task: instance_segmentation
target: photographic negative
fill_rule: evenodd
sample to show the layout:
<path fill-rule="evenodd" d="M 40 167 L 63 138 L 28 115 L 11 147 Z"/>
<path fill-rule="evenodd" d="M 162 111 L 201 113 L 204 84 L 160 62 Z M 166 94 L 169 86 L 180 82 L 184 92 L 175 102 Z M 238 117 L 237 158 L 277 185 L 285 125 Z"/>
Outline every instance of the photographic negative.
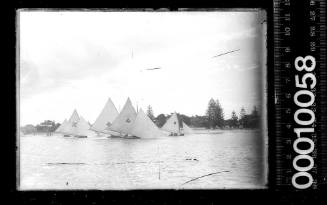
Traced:
<path fill-rule="evenodd" d="M 18 118 L 17 186 L 19 190 L 86 190 L 185 189 L 266 189 L 267 176 L 266 57 L 266 11 L 259 9 L 163 12 L 135 11 L 67 11 L 21 10 L 17 11 L 17 52 L 20 56 L 17 60 Z"/>

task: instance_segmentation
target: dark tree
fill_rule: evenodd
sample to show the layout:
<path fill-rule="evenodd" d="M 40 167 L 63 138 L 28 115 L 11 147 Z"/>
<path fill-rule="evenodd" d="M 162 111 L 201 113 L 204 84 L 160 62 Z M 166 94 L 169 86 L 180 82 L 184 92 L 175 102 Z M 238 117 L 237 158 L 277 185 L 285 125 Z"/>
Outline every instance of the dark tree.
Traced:
<path fill-rule="evenodd" d="M 236 127 L 238 126 L 238 118 L 235 111 L 233 109 L 230 123 L 230 126 L 235 128 Z"/>
<path fill-rule="evenodd" d="M 190 125 L 193 127 L 205 127 L 209 128 L 208 121 L 206 116 L 201 116 L 195 115 L 197 116 L 192 116 L 190 119 Z"/>
<path fill-rule="evenodd" d="M 224 126 L 224 115 L 223 110 L 220 104 L 218 98 L 216 101 L 215 117 L 215 125 L 221 128 Z"/>
<path fill-rule="evenodd" d="M 251 114 L 249 117 L 248 127 L 251 128 L 258 128 L 260 125 L 260 119 L 259 114 L 257 110 L 256 106 L 254 106 Z"/>
<path fill-rule="evenodd" d="M 183 114 L 179 114 L 179 116 L 180 120 L 189 125 L 191 124 L 191 118 Z"/>
<path fill-rule="evenodd" d="M 167 119 L 165 115 L 163 114 L 161 114 L 157 116 L 155 122 L 156 120 L 156 125 L 160 128 L 165 124 Z"/>
<path fill-rule="evenodd" d="M 246 112 L 244 107 L 242 107 L 240 113 L 240 117 L 239 121 L 240 125 L 244 128 L 246 126 L 247 122 Z"/>
<path fill-rule="evenodd" d="M 240 113 L 240 119 L 244 118 L 244 117 L 246 114 L 245 108 L 243 107 L 242 106 Z"/>
<path fill-rule="evenodd" d="M 252 116 L 257 117 L 258 115 L 257 107 L 255 106 L 254 106 L 251 114 Z"/>
<path fill-rule="evenodd" d="M 208 104 L 208 109 L 207 107 L 206 115 L 208 122 L 208 127 L 211 128 L 215 128 L 216 124 L 215 123 L 216 103 L 213 98 L 211 98 Z"/>
<path fill-rule="evenodd" d="M 224 126 L 228 126 L 230 128 L 234 127 L 232 125 L 232 119 L 228 119 L 224 121 Z"/>
<path fill-rule="evenodd" d="M 41 124 L 36 125 L 36 131 L 39 132 L 54 132 L 56 129 L 60 124 L 58 122 L 56 125 L 55 121 L 47 120 L 44 121 L 40 123 Z"/>
<path fill-rule="evenodd" d="M 208 122 L 208 127 L 213 128 L 220 127 L 220 128 L 224 126 L 224 117 L 223 110 L 218 100 L 218 98 L 216 101 L 211 98 L 208 104 L 208 109 L 207 107 L 206 115 Z"/>
<path fill-rule="evenodd" d="M 260 125 L 260 117 L 258 112 L 256 106 L 254 106 L 252 111 L 251 114 L 246 114 L 246 112 L 244 108 L 242 107 L 240 114 L 240 118 L 239 121 L 240 125 L 244 128 L 252 128 L 250 129 L 258 128 Z"/>
<path fill-rule="evenodd" d="M 147 115 L 154 123 L 155 119 L 154 114 L 151 106 L 149 105 L 147 108 Z"/>

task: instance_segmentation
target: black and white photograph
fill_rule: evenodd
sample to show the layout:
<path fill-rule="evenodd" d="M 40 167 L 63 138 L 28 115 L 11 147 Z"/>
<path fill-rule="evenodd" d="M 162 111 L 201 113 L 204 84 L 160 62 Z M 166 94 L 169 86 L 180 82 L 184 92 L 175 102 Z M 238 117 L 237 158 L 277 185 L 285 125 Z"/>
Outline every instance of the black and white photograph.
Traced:
<path fill-rule="evenodd" d="M 17 186 L 18 190 L 139 190 L 162 189 L 267 189 L 268 157 L 267 104 L 267 37 L 266 12 L 261 9 L 233 9 L 166 11 L 126 10 L 71 10 L 21 9 L 16 12 L 17 59 L 16 63 L 17 87 Z"/>

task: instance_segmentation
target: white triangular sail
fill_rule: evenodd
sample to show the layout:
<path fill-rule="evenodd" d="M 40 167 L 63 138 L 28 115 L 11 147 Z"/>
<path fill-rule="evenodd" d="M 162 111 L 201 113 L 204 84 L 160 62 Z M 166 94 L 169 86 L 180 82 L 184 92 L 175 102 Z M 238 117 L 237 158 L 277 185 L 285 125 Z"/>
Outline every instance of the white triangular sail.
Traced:
<path fill-rule="evenodd" d="M 114 132 L 109 130 L 109 128 L 113 122 L 119 114 L 115 106 L 111 100 L 110 98 L 109 98 L 103 109 L 98 117 L 94 123 L 91 128 L 91 130 L 98 132 L 110 134 L 118 134 Z"/>
<path fill-rule="evenodd" d="M 125 134 L 129 134 L 136 117 L 136 112 L 129 98 L 128 98 L 121 112 L 120 113 L 113 122 L 109 128 L 109 130 Z"/>
<path fill-rule="evenodd" d="M 71 116 L 68 121 L 66 125 L 61 132 L 65 134 L 73 134 L 77 133 L 77 124 L 80 118 L 76 110 L 74 110 L 73 114 Z"/>
<path fill-rule="evenodd" d="M 183 133 L 186 134 L 190 134 L 194 133 L 192 129 L 185 123 L 183 121 L 182 125 L 183 123 Z"/>
<path fill-rule="evenodd" d="M 161 129 L 169 132 L 179 134 L 180 132 L 180 128 L 178 120 L 177 115 L 178 114 L 174 113 L 172 115 L 163 126 Z"/>
<path fill-rule="evenodd" d="M 66 121 L 65 125 L 64 123 L 60 131 L 60 133 L 61 133 L 65 134 L 69 132 L 70 128 L 71 125 L 67 122 L 69 121 Z"/>
<path fill-rule="evenodd" d="M 146 115 L 142 109 L 140 109 L 136 117 L 135 121 L 132 126 L 132 128 L 130 134 L 137 137 L 142 138 L 156 138 L 162 136 L 162 132 L 160 132 L 159 128 L 155 125 L 151 119 Z"/>
<path fill-rule="evenodd" d="M 72 114 L 68 121 L 68 123 L 70 123 L 75 122 L 79 120 L 79 116 L 76 110 L 77 109 L 75 109 Z"/>
<path fill-rule="evenodd" d="M 80 115 L 80 118 L 77 124 L 76 129 L 74 134 L 76 135 L 83 136 L 89 136 L 93 134 L 93 131 L 90 130 L 90 126 L 88 122 L 82 117 Z"/>
<path fill-rule="evenodd" d="M 62 123 L 55 131 L 56 133 L 60 133 L 64 130 L 64 126 L 65 127 L 67 123 L 67 119 L 65 119 Z"/>

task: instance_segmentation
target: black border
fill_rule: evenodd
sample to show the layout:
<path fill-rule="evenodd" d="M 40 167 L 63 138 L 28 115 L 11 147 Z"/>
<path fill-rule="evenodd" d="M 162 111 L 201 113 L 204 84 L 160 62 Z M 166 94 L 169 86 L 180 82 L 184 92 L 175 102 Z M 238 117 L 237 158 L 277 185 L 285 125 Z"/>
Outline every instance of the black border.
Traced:
<path fill-rule="evenodd" d="M 9 54 L 5 68 L 4 82 L 6 83 L 3 87 L 6 95 L 5 99 L 5 117 L 3 118 L 7 134 L 3 136 L 5 143 L 4 147 L 6 152 L 4 155 L 6 163 L 4 165 L 6 173 L 2 174 L 5 179 L 2 186 L 5 187 L 5 193 L 10 203 L 25 204 L 137 204 L 193 204 L 220 204 L 221 202 L 234 203 L 240 201 L 241 203 L 250 202 L 258 202 L 261 204 L 290 204 L 319 203 L 319 197 L 324 195 L 322 191 L 298 192 L 294 191 L 282 192 L 274 190 L 274 138 L 274 121 L 273 117 L 274 113 L 274 109 L 269 109 L 274 107 L 273 69 L 274 65 L 273 56 L 273 30 L 272 21 L 273 1 L 252 1 L 248 0 L 200 1 L 189 1 L 179 2 L 170 0 L 165 3 L 158 2 L 146 5 L 140 2 L 130 2 L 126 1 L 98 3 L 94 1 L 77 1 L 77 2 L 40 0 L 32 2 L 32 1 L 15 0 L 11 5 L 7 6 L 4 12 L 6 16 L 3 20 L 6 21 L 4 26 L 5 36 L 1 38 L 6 42 L 5 52 Z M 16 53 L 16 35 L 15 31 L 16 17 L 16 9 L 23 8 L 66 8 L 152 8 L 155 10 L 159 8 L 167 8 L 175 12 L 179 8 L 244 8 L 261 8 L 267 10 L 268 34 L 268 57 L 267 62 L 268 68 L 267 73 L 268 79 L 268 127 L 269 131 L 268 135 L 269 151 L 268 158 L 269 162 L 268 189 L 262 190 L 159 190 L 137 191 L 25 191 L 21 192 L 16 190 L 16 141 L 15 137 L 16 125 L 16 83 L 15 79 Z"/>

